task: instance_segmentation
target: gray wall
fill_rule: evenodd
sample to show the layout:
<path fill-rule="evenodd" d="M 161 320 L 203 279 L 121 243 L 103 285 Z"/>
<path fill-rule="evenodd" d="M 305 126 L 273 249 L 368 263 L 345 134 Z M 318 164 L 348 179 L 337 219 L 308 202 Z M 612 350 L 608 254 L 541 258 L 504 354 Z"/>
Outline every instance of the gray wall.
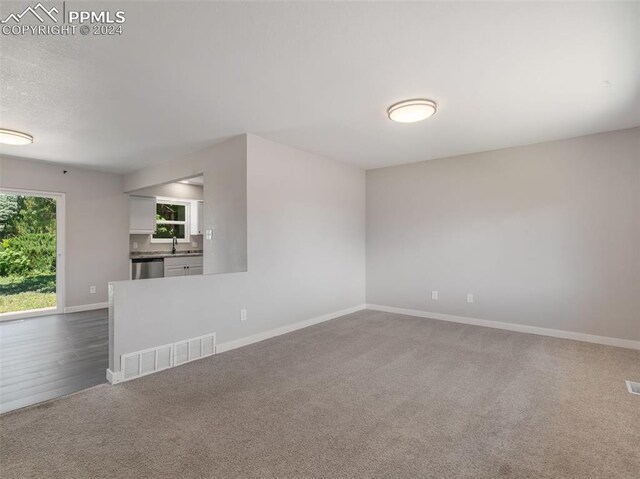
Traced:
<path fill-rule="evenodd" d="M 248 271 L 248 212 L 247 161 L 248 135 L 230 140 L 216 147 L 215 154 L 206 164 L 204 171 L 204 216 L 205 230 L 212 230 L 212 239 L 204 238 L 204 274 L 213 274 Z"/>
<path fill-rule="evenodd" d="M 238 171 L 246 170 L 244 181 L 246 188 L 248 239 L 248 272 L 114 283 L 114 338 L 110 367 L 117 372 L 121 354 L 214 332 L 218 335 L 218 343 L 223 343 L 358 305 L 364 304 L 365 176 L 361 170 L 249 135 L 245 139 L 247 161 L 235 166 L 223 163 L 234 185 L 238 179 Z M 212 176 L 205 173 L 205 204 L 209 201 Z M 247 308 L 248 320 L 241 323 L 239 313 L 241 308 Z M 155 181 L 163 175 L 150 170 L 148 177 Z M 234 209 L 238 197 L 230 191 L 230 203 Z M 164 165 L 166 174 L 177 169 L 176 165 Z M 136 175 L 135 181 L 142 181 L 142 175 Z"/>
<path fill-rule="evenodd" d="M 128 234 L 129 212 L 128 199 L 123 193 L 123 176 L 20 159 L 5 157 L 0 159 L 0 187 L 66 193 L 65 265 L 66 293 L 66 307 L 106 302 L 108 298 L 108 282 L 128 278 Z M 97 294 L 89 294 L 89 285 L 96 285 Z M 66 168 L 68 174 L 62 174 Z"/>
<path fill-rule="evenodd" d="M 458 315 L 640 341 L 640 129 L 636 128 L 560 141 L 367 171 L 367 303 Z M 465 293 L 475 293 L 475 303 L 465 303 Z M 431 290 L 439 290 L 440 300 L 429 299 Z"/>

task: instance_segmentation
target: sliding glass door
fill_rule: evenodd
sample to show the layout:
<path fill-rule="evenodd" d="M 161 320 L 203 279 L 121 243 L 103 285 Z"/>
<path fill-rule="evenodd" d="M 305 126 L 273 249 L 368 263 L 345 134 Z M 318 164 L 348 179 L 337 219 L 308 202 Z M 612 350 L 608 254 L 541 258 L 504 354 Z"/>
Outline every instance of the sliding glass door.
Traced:
<path fill-rule="evenodd" d="M 0 189 L 0 320 L 12 319 L 61 312 L 63 307 L 62 263 L 64 195 L 60 194 L 17 190 Z"/>

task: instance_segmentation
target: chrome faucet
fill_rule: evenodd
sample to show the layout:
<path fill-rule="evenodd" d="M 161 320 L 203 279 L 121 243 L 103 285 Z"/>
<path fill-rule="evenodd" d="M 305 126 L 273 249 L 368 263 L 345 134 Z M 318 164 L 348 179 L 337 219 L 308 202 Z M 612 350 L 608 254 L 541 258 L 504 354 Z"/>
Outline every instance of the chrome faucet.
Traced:
<path fill-rule="evenodd" d="M 172 239 L 172 254 L 176 254 L 177 238 L 174 236 Z"/>

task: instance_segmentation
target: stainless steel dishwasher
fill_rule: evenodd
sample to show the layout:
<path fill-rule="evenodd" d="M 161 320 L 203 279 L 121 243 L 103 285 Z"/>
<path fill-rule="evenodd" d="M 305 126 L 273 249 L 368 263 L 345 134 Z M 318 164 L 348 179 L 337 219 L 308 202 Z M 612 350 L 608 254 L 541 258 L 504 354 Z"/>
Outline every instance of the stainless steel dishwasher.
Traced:
<path fill-rule="evenodd" d="M 131 277 L 133 280 L 164 277 L 164 262 L 163 258 L 134 258 L 132 261 L 132 268 Z"/>

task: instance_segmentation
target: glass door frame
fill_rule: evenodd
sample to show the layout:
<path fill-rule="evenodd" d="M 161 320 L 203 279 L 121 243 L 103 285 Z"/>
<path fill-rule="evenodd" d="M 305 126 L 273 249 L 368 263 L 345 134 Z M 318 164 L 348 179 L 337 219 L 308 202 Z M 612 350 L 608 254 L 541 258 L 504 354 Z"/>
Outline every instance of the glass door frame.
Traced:
<path fill-rule="evenodd" d="M 5 313 L 0 313 L 0 322 L 54 314 L 60 314 L 64 312 L 65 298 L 65 265 L 66 261 L 65 252 L 65 193 L 30 190 L 0 186 L 0 193 L 8 195 L 41 197 L 54 199 L 56 202 L 56 307 Z"/>

